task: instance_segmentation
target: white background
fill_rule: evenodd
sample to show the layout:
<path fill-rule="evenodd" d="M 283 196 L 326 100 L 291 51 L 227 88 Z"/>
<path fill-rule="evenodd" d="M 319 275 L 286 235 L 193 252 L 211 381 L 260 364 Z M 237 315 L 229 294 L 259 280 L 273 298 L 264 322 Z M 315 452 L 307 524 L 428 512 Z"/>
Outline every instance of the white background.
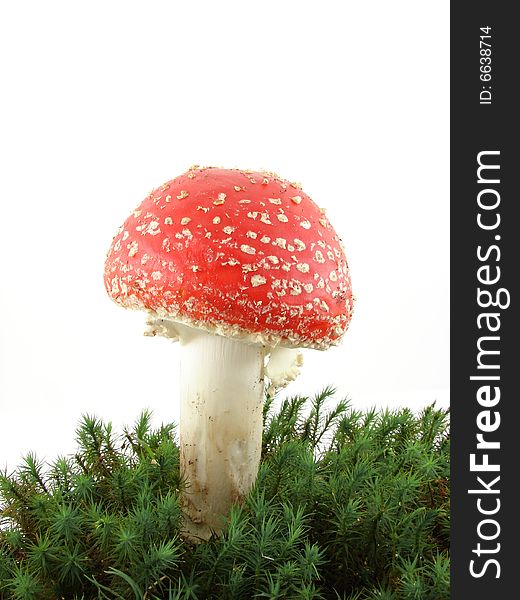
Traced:
<path fill-rule="evenodd" d="M 48 459 L 74 450 L 74 431 L 81 413 L 97 414 L 121 427 L 132 423 L 143 407 L 153 408 L 156 422 L 177 420 L 178 347 L 164 339 L 142 337 L 145 316 L 120 309 L 107 298 L 102 281 L 105 254 L 117 228 L 152 188 L 181 173 L 192 163 L 272 170 L 291 180 L 301 181 L 305 190 L 324 208 L 346 246 L 357 303 L 352 325 L 341 346 L 323 353 L 306 350 L 303 374 L 286 392 L 314 393 L 327 384 L 337 385 L 338 397 L 349 396 L 354 407 L 408 405 L 415 410 L 435 400 L 442 406 L 448 406 L 449 359 L 448 170 L 448 2 L 347 2 L 263 1 L 249 2 L 48 2 L 3 2 L 0 9 L 1 86 L 0 109 L 0 467 L 14 468 L 22 454 L 32 449 Z"/>

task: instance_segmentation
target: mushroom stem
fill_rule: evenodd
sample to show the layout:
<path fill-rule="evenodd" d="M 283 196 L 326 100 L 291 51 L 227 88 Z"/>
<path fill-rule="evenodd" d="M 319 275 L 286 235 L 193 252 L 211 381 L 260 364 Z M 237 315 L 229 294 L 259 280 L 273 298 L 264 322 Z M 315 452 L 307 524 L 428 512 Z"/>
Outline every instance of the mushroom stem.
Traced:
<path fill-rule="evenodd" d="M 183 326 L 179 340 L 183 347 L 181 356 L 180 467 L 187 484 L 182 498 L 186 517 L 187 535 L 193 539 L 208 539 L 212 532 L 221 532 L 232 504 L 244 498 L 251 488 L 256 478 L 261 456 L 262 426 L 262 405 L 264 393 L 264 357 L 266 352 L 263 346 L 251 344 Z"/>

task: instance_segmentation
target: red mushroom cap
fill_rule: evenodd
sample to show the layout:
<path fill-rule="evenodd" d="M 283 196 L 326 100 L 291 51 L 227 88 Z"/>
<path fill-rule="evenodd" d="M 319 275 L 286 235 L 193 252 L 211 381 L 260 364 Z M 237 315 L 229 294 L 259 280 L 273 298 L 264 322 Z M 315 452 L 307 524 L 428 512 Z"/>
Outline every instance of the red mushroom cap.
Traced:
<path fill-rule="evenodd" d="M 236 336 L 274 346 L 325 348 L 338 342 L 346 330 L 352 316 L 353 300 L 348 265 L 339 239 L 324 213 L 297 184 L 284 180 L 272 173 L 229 169 L 192 167 L 185 173 L 153 191 L 127 219 L 114 238 L 107 257 L 104 278 L 106 289 L 113 300 L 124 307 L 144 309 L 163 317 L 225 335 Z"/>

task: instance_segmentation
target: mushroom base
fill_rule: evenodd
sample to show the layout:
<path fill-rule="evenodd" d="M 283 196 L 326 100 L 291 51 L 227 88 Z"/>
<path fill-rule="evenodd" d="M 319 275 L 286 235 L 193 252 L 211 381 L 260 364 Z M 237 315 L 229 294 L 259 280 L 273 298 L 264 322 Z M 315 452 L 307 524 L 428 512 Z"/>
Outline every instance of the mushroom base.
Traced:
<path fill-rule="evenodd" d="M 264 364 L 265 350 L 263 346 L 249 344 L 183 326 L 179 341 L 184 346 L 181 355 L 181 386 L 180 449 L 181 471 L 186 483 L 182 501 L 186 517 L 186 535 L 193 540 L 207 540 L 213 532 L 219 533 L 224 526 L 232 504 L 241 501 L 250 490 L 256 478 L 261 456 L 262 428 L 262 405 L 264 393 Z"/>

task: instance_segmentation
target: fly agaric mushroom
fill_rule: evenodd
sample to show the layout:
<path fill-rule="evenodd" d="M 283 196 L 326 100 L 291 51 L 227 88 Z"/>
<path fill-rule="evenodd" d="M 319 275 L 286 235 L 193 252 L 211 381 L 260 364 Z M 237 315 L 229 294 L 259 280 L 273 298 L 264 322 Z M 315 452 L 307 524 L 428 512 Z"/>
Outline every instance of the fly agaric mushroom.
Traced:
<path fill-rule="evenodd" d="M 298 186 L 272 173 L 195 166 L 152 192 L 121 226 L 111 245 L 106 261 L 104 280 L 109 296 L 123 307 L 148 311 L 148 335 L 162 335 L 181 342 L 180 438 L 181 470 L 188 484 L 183 496 L 189 536 L 205 539 L 222 528 L 232 503 L 241 500 L 250 490 L 257 475 L 261 451 L 264 374 L 270 381 L 272 391 L 296 377 L 301 360 L 298 348 L 326 349 L 340 341 L 351 319 L 353 303 L 348 266 L 341 243 L 325 214 Z"/>

